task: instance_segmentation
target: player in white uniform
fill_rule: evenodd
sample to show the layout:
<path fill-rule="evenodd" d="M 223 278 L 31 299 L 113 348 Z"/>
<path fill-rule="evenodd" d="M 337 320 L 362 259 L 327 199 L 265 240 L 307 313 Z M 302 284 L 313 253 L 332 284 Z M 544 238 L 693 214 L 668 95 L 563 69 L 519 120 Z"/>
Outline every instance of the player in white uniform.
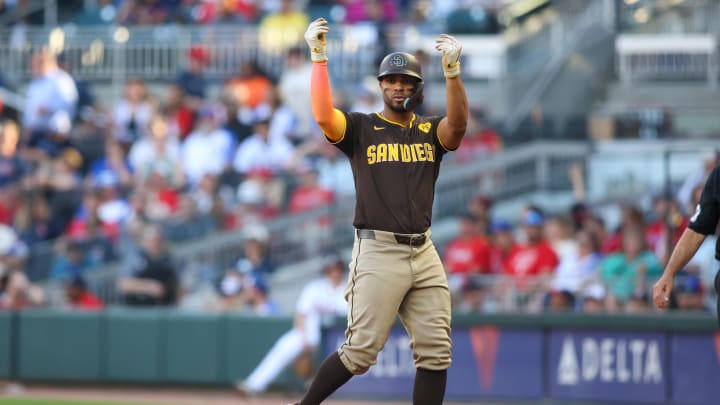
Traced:
<path fill-rule="evenodd" d="M 321 329 L 324 320 L 346 315 L 347 309 L 344 293 L 346 282 L 344 278 L 344 262 L 338 257 L 334 256 L 327 259 L 323 267 L 324 277 L 310 282 L 303 288 L 297 304 L 293 328 L 281 336 L 259 364 L 245 380 L 238 383 L 235 387 L 242 396 L 261 394 L 285 368 L 305 353 L 312 353 L 319 345 L 321 338 Z"/>

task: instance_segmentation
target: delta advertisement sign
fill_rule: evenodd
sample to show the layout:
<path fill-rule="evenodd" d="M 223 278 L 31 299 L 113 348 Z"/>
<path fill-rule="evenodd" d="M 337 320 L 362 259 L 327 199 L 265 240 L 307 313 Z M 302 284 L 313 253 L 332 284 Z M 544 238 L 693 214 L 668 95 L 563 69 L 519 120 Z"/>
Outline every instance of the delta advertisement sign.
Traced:
<path fill-rule="evenodd" d="M 448 374 L 446 393 L 446 399 L 505 398 L 530 399 L 539 399 L 543 397 L 542 372 L 542 332 L 538 330 L 506 329 L 485 326 L 473 328 L 454 330 L 451 335 L 453 343 L 453 362 Z M 413 357 L 408 336 L 403 328 L 395 328 L 391 332 L 384 349 L 380 352 L 376 364 L 372 366 L 366 374 L 354 377 L 339 390 L 337 395 L 347 397 L 411 398 L 415 371 Z M 343 330 L 334 329 L 326 332 L 325 339 L 325 352 L 330 353 L 338 348 L 345 339 Z"/>
<path fill-rule="evenodd" d="M 686 333 L 585 330 L 536 330 L 484 326 L 453 330 L 453 363 L 448 372 L 446 395 L 447 400 L 467 400 L 491 398 L 524 400 L 547 399 L 647 404 L 717 405 L 717 386 L 720 381 L 720 332 L 691 334 Z M 375 398 L 411 398 L 415 369 L 408 336 L 402 328 L 395 328 L 391 333 L 374 366 L 364 375 L 354 377 L 338 391 L 337 396 Z M 344 331 L 340 329 L 325 330 L 324 348 L 326 354 L 334 351 L 344 342 Z"/>
<path fill-rule="evenodd" d="M 554 331 L 549 333 L 549 396 L 555 399 L 622 401 L 634 403 L 664 403 L 667 396 L 666 390 L 668 375 L 666 335 L 661 333 L 637 333 L 590 331 Z"/>

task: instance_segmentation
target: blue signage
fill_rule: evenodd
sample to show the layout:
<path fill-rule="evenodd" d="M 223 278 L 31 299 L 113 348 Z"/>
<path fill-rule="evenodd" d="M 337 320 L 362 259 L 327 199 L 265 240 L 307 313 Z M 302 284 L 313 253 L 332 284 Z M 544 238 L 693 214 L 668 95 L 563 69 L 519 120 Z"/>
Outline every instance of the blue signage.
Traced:
<path fill-rule="evenodd" d="M 668 374 L 666 334 L 660 333 L 599 331 L 563 330 L 556 330 L 549 333 L 549 351 L 547 375 L 549 379 L 549 397 L 555 399 L 568 399 L 594 401 L 616 401 L 632 403 L 665 403 L 667 396 Z"/>
<path fill-rule="evenodd" d="M 450 400 L 457 399 L 490 398 L 535 399 L 543 398 L 542 375 L 542 330 L 499 329 L 488 325 L 466 329 L 457 329 L 452 331 L 453 351 L 453 362 L 448 374 L 446 398 Z M 378 356 L 377 364 L 373 365 L 367 373 L 361 376 L 355 376 L 338 391 L 337 395 L 345 397 L 390 398 L 411 399 L 415 372 L 415 368 L 407 334 L 401 327 L 392 330 L 384 348 Z M 324 340 L 326 354 L 336 350 L 344 340 L 344 331 L 336 329 L 327 331 Z"/>
<path fill-rule="evenodd" d="M 720 332 L 713 334 L 677 334 L 672 336 L 671 353 L 673 375 L 671 381 L 671 392 L 673 403 L 692 405 L 714 405 L 718 403 L 718 388 L 717 384 L 720 380 Z"/>

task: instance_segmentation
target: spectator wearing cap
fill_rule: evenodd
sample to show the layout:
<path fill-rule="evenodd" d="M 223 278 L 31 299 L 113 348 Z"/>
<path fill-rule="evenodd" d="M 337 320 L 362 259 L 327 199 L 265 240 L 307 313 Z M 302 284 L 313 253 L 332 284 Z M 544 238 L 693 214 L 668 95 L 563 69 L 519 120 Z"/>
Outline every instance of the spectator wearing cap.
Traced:
<path fill-rule="evenodd" d="M 191 108 L 197 106 L 206 98 L 206 93 L 208 84 L 204 74 L 205 68 L 210 62 L 210 54 L 203 46 L 194 46 L 188 52 L 186 60 L 187 65 L 177 76 L 175 83 L 180 86 L 189 99 Z"/>
<path fill-rule="evenodd" d="M 538 210 L 531 208 L 523 213 L 522 220 L 525 242 L 518 247 L 507 259 L 506 273 L 510 278 L 510 288 L 514 288 L 519 292 L 518 297 L 522 300 L 518 303 L 527 310 L 538 310 L 534 307 L 540 303 L 546 292 L 545 288 L 548 278 L 554 274 L 559 261 L 556 253 L 548 241 L 544 237 L 543 232 L 544 216 Z"/>
<path fill-rule="evenodd" d="M 508 259 L 506 272 L 515 277 L 520 278 L 553 274 L 559 262 L 556 252 L 544 237 L 543 231 L 544 217 L 540 212 L 534 210 L 530 210 L 523 214 L 522 222 L 525 239 L 525 243 L 519 246 Z"/>
<path fill-rule="evenodd" d="M 56 56 L 49 49 L 42 49 L 31 56 L 30 66 L 32 74 L 32 78 L 27 88 L 25 105 L 23 111 L 22 127 L 26 132 L 26 139 L 32 144 L 43 138 L 50 127 L 51 119 L 56 113 L 62 113 L 69 117 L 73 117 L 77 108 L 78 96 L 74 81 L 70 75 L 58 67 Z"/>
<path fill-rule="evenodd" d="M 68 304 L 70 308 L 75 309 L 89 311 L 98 311 L 104 309 L 104 305 L 101 299 L 94 294 L 89 290 L 85 281 L 82 277 L 78 276 L 70 280 L 65 287 L 65 293 Z"/>
<path fill-rule="evenodd" d="M 507 265 L 507 261 L 515 251 L 519 247 L 515 239 L 513 225 L 508 221 L 500 219 L 493 222 L 491 226 L 490 240 L 491 244 L 490 249 L 490 272 L 493 274 L 502 274 L 506 272 Z"/>
<path fill-rule="evenodd" d="M 464 314 L 490 312 L 488 309 L 493 309 L 487 307 L 489 289 L 477 277 L 469 276 L 464 279 L 460 289 L 459 304 L 456 305 L 454 311 L 460 314 Z"/>
<path fill-rule="evenodd" d="M 208 104 L 201 107 L 198 113 L 197 124 L 194 131 L 182 142 L 180 158 L 188 181 L 194 188 L 206 174 L 217 176 L 229 169 L 235 145 L 232 135 L 226 130 L 221 127 L 222 121 L 220 106 Z"/>
<path fill-rule="evenodd" d="M 699 275 L 695 272 L 684 270 L 677 274 L 675 285 L 672 294 L 675 296 L 671 299 L 675 305 L 671 305 L 671 309 L 688 312 L 694 312 L 707 311 L 705 304 L 705 289 Z"/>
<path fill-rule="evenodd" d="M 606 304 L 607 292 L 605 286 L 600 282 L 594 282 L 583 286 L 579 294 L 582 300 L 581 307 L 581 311 L 585 313 L 598 313 L 607 312 Z"/>

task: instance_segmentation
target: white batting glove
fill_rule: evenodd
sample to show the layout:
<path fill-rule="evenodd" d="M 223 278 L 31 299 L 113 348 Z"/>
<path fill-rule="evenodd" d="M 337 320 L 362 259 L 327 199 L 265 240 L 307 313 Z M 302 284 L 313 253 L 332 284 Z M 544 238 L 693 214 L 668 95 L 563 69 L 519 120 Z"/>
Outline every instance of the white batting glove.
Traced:
<path fill-rule="evenodd" d="M 311 60 L 314 62 L 322 62 L 327 60 L 326 43 L 326 35 L 329 30 L 328 23 L 325 19 L 321 17 L 311 22 L 306 31 L 304 37 L 311 51 Z"/>
<path fill-rule="evenodd" d="M 460 73 L 460 56 L 462 49 L 462 45 L 452 36 L 445 34 L 441 34 L 439 38 L 437 39 L 435 48 L 442 53 L 442 66 L 445 78 L 452 78 L 457 77 Z"/>

